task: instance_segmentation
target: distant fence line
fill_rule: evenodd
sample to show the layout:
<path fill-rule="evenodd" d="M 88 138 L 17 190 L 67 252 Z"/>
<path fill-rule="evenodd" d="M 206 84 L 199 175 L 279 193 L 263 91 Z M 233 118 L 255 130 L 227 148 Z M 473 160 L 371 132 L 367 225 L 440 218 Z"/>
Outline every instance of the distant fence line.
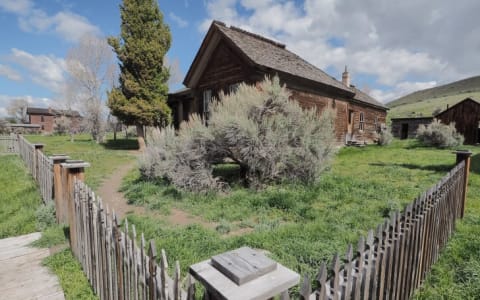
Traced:
<path fill-rule="evenodd" d="M 122 231 L 114 212 L 103 205 L 102 201 L 83 181 L 84 167 L 89 165 L 81 161 L 73 161 L 62 155 L 47 157 L 42 153 L 42 145 L 31 144 L 21 136 L 0 136 L 0 152 L 18 152 L 39 184 L 44 202 L 50 201 L 54 196 L 58 221 L 70 224 L 70 242 L 72 251 L 81 264 L 96 294 L 102 299 L 195 299 L 195 283 L 189 274 L 182 285 L 179 262 L 175 263 L 173 280 L 167 273 L 168 266 L 164 249 L 159 256 L 160 264 L 156 263 L 157 255 L 153 241 L 149 242 L 147 252 L 143 233 L 138 246 L 135 226 L 129 226 L 126 220 Z M 457 152 L 457 165 L 434 186 L 408 205 L 402 213 L 397 211 L 374 231 L 370 229 L 366 239 L 361 237 L 355 251 L 351 245 L 344 256 L 335 254 L 331 268 L 323 263 L 315 280 L 317 286 L 312 293 L 311 280 L 306 275 L 299 290 L 300 299 L 411 299 L 415 289 L 420 286 L 454 230 L 456 220 L 463 217 L 465 206 L 471 152 Z M 283 293 L 280 299 L 288 299 L 288 294 Z"/>

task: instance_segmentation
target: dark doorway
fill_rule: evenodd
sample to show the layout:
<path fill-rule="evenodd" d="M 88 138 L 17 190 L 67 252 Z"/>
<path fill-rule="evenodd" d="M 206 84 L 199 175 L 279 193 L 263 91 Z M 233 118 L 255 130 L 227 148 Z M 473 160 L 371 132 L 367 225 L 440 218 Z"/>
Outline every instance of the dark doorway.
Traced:
<path fill-rule="evenodd" d="M 477 144 L 480 143 L 480 127 L 478 128 L 477 129 L 477 141 L 476 142 Z"/>
<path fill-rule="evenodd" d="M 403 123 L 401 129 L 401 139 L 407 139 L 408 137 L 408 123 Z"/>

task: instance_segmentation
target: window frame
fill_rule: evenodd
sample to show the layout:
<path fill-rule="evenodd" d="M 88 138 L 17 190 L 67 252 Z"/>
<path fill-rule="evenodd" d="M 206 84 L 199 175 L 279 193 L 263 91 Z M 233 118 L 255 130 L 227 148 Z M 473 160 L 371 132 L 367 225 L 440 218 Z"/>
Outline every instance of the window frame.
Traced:
<path fill-rule="evenodd" d="M 365 123 L 364 112 L 360 112 L 359 119 L 359 130 L 362 131 L 363 131 L 365 127 Z"/>

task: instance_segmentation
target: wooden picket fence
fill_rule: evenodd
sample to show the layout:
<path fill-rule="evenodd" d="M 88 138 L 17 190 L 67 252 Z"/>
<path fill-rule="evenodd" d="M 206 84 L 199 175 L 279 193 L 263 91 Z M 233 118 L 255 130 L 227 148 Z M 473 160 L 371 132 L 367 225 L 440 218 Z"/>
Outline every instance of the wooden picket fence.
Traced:
<path fill-rule="evenodd" d="M 18 150 L 17 137 L 14 133 L 9 135 L 0 135 L 0 154 L 13 153 L 18 153 Z"/>
<path fill-rule="evenodd" d="M 0 136 L 0 153 L 18 153 L 26 165 L 28 170 L 39 186 L 43 202 L 46 203 L 52 201 L 53 195 L 53 163 L 51 159 L 43 153 L 41 145 L 30 144 L 23 136 L 14 134 L 6 136 Z"/>
<path fill-rule="evenodd" d="M 101 199 L 86 185 L 81 181 L 75 179 L 75 185 L 73 198 L 75 207 L 73 231 L 71 227 L 71 244 L 73 253 L 80 262 L 96 294 L 102 299 L 154 299 L 167 300 L 194 299 L 195 293 L 195 288 L 192 277 L 187 276 L 186 291 L 182 289 L 179 261 L 175 262 L 175 272 L 173 279 L 168 276 L 167 271 L 168 266 L 165 251 L 161 250 L 159 266 L 156 262 L 157 256 L 154 241 L 149 242 L 147 251 L 144 237 L 142 232 L 139 246 L 137 243 L 137 236 L 134 224 L 130 227 L 126 219 L 122 230 L 114 213 L 104 206 Z"/>
<path fill-rule="evenodd" d="M 463 160 L 432 188 L 420 196 L 401 213 L 396 212 L 383 224 L 379 225 L 375 231 L 369 230 L 366 241 L 362 236 L 355 251 L 350 244 L 343 259 L 339 254 L 334 256 L 331 268 L 322 264 L 316 280 L 318 287 L 311 295 L 311 283 L 309 278 L 305 277 L 301 289 L 302 299 L 410 299 L 415 289 L 421 285 L 432 266 L 437 261 L 441 249 L 445 246 L 455 227 L 455 221 L 463 216 L 467 174 L 465 170 L 467 164 Z"/>

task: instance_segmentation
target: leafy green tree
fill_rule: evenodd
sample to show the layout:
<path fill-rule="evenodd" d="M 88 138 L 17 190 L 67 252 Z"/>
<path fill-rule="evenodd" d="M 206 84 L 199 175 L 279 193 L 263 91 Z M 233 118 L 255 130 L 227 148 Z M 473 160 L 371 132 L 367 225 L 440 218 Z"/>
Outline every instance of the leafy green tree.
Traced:
<path fill-rule="evenodd" d="M 145 147 L 144 134 L 144 126 L 164 126 L 171 122 L 171 111 L 167 104 L 169 70 L 164 65 L 165 55 L 171 45 L 171 36 L 169 28 L 163 21 L 163 17 L 156 0 L 124 0 L 120 6 L 121 18 L 121 33 L 119 38 L 110 37 L 108 41 L 116 53 L 120 62 L 120 85 L 109 92 L 108 98 L 108 105 L 115 116 L 126 125 L 136 125 L 139 144 L 142 151 Z"/>

